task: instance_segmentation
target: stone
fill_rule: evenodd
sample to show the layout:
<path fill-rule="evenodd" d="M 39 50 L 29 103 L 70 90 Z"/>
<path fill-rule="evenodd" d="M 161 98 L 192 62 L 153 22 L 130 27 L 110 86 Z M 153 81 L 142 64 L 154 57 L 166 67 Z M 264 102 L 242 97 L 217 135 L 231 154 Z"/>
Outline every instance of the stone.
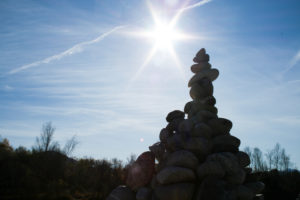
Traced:
<path fill-rule="evenodd" d="M 246 174 L 245 173 L 243 170 L 244 169 L 239 168 L 241 169 L 238 169 L 237 172 L 236 170 L 234 174 L 229 174 L 229 175 L 225 177 L 225 179 L 228 183 L 235 184 L 242 184 L 244 182 Z"/>
<path fill-rule="evenodd" d="M 245 167 L 249 165 L 250 165 L 250 159 L 248 154 L 244 152 L 240 151 L 237 153 L 236 154 L 236 155 L 238 159 L 240 166 L 244 168 Z"/>
<path fill-rule="evenodd" d="M 163 128 L 160 133 L 159 137 L 161 142 L 164 143 L 166 143 L 168 138 L 172 136 L 172 132 L 171 134 L 166 128 Z"/>
<path fill-rule="evenodd" d="M 194 125 L 192 120 L 190 119 L 186 119 L 184 120 L 179 124 L 178 129 L 179 132 L 189 132 L 193 129 L 193 125 Z"/>
<path fill-rule="evenodd" d="M 155 156 L 158 161 L 160 161 L 163 157 L 164 153 L 166 149 L 165 150 L 165 145 L 163 143 L 159 142 L 156 143 L 149 147 L 149 149 Z"/>
<path fill-rule="evenodd" d="M 213 119 L 217 119 L 218 117 L 217 115 L 211 112 L 204 110 L 200 110 L 202 111 L 198 111 L 194 116 L 192 115 L 188 115 L 188 118 L 192 119 L 195 124 L 199 123 L 200 122 L 207 122 Z M 210 127 L 212 128 L 211 125 Z"/>
<path fill-rule="evenodd" d="M 155 174 L 152 178 L 152 179 L 150 183 L 151 188 L 153 189 L 157 187 L 158 185 L 159 187 L 159 183 L 157 181 L 156 176 Z"/>
<path fill-rule="evenodd" d="M 210 154 L 211 149 L 211 145 L 209 141 L 204 138 L 198 137 L 193 137 L 191 138 L 187 138 L 184 144 L 184 149 L 185 149 L 194 153 L 198 156 L 200 155 L 202 156 L 206 156 L 209 152 Z"/>
<path fill-rule="evenodd" d="M 213 87 L 212 83 L 208 78 L 204 77 L 191 85 L 190 95 L 192 99 L 196 100 L 200 100 L 213 95 Z"/>
<path fill-rule="evenodd" d="M 158 186 L 160 187 L 155 188 L 154 192 L 156 197 L 160 200 L 191 200 L 193 196 L 194 190 L 194 184 L 190 183 L 178 183 L 169 185 L 162 186 Z"/>
<path fill-rule="evenodd" d="M 222 167 L 219 162 L 215 161 L 209 161 L 202 163 L 197 169 L 197 174 L 199 179 L 201 180 L 208 176 L 213 176 L 219 178 L 223 178 L 225 176 L 225 172 L 223 168 Z"/>
<path fill-rule="evenodd" d="M 232 197 L 231 193 L 225 189 L 226 185 L 227 184 L 223 181 L 215 177 L 206 177 L 202 182 L 200 186 L 199 191 L 196 198 L 198 200 L 234 200 L 237 198 Z"/>
<path fill-rule="evenodd" d="M 174 166 L 183 167 L 191 169 L 196 169 L 199 161 L 198 160 L 196 156 L 192 153 L 188 151 L 184 150 L 178 150 L 180 151 L 176 151 L 169 155 L 167 159 L 166 160 L 165 165 L 168 166 Z"/>
<path fill-rule="evenodd" d="M 216 80 L 219 75 L 219 71 L 216 69 L 210 69 L 208 70 L 204 70 L 201 72 L 194 75 L 190 80 L 188 84 L 188 87 L 190 87 L 195 83 L 204 78 L 208 78 L 211 82 L 212 81 Z"/>
<path fill-rule="evenodd" d="M 175 119 L 166 126 L 166 129 L 171 133 L 173 133 L 177 131 L 178 129 L 179 124 L 185 119 L 176 118 L 178 119 Z"/>
<path fill-rule="evenodd" d="M 193 61 L 196 63 L 208 62 L 209 60 L 209 55 L 207 54 L 202 54 L 200 55 L 199 53 L 199 55 L 193 58 Z"/>
<path fill-rule="evenodd" d="M 257 173 L 248 173 L 247 175 L 246 173 L 245 183 L 252 182 L 256 182 L 260 180 L 260 175 Z"/>
<path fill-rule="evenodd" d="M 205 48 L 202 48 L 197 52 L 195 57 L 200 57 L 206 54 L 206 52 Z"/>
<path fill-rule="evenodd" d="M 186 103 L 184 108 L 184 112 L 186 113 L 190 113 L 188 112 L 191 110 L 193 101 L 189 101 L 191 102 Z"/>
<path fill-rule="evenodd" d="M 177 118 L 184 119 L 185 114 L 183 114 L 185 113 L 179 110 L 175 110 L 171 112 L 167 115 L 166 120 L 167 122 L 171 122 L 173 120 Z"/>
<path fill-rule="evenodd" d="M 221 136 L 216 136 L 218 137 L 213 138 L 213 148 L 220 146 L 220 145 L 229 146 L 239 147 L 240 143 L 240 140 L 237 138 L 231 135 L 219 135 Z"/>
<path fill-rule="evenodd" d="M 106 199 L 107 200 L 135 200 L 135 194 L 129 187 L 125 186 L 119 186 L 113 190 Z"/>
<path fill-rule="evenodd" d="M 254 193 L 248 188 L 243 185 L 239 185 L 237 188 L 237 191 L 236 191 L 238 199 L 243 200 L 252 200 L 254 196 Z"/>
<path fill-rule="evenodd" d="M 198 112 L 203 110 L 206 111 L 213 112 L 211 113 L 217 114 L 218 112 L 217 108 L 213 106 L 205 104 L 201 101 L 197 100 L 194 101 L 190 103 L 190 108 L 188 112 L 186 112 L 190 115 L 194 115 Z"/>
<path fill-rule="evenodd" d="M 187 168 L 172 166 L 168 166 L 161 170 L 156 176 L 156 178 L 158 182 L 159 183 L 165 185 L 163 184 L 168 184 L 181 182 L 185 182 L 194 181 L 196 178 L 195 174 L 193 171 L 193 170 Z"/>
<path fill-rule="evenodd" d="M 196 124 L 195 125 L 191 133 L 191 136 L 194 137 L 202 137 L 206 139 L 210 139 L 212 136 L 212 132 L 211 128 L 204 123 L 201 122 Z"/>
<path fill-rule="evenodd" d="M 146 187 L 143 187 L 139 189 L 136 194 L 136 200 L 151 200 L 152 195 L 152 191 L 151 189 Z"/>
<path fill-rule="evenodd" d="M 184 148 L 184 140 L 182 136 L 183 135 L 175 134 L 174 135 L 170 137 L 167 139 L 166 148 L 171 151 L 174 151 L 179 150 Z"/>
<path fill-rule="evenodd" d="M 226 134 L 230 134 L 229 133 L 232 127 L 232 122 L 230 120 L 223 118 L 216 118 L 208 121 L 208 125 L 212 128 L 214 136 L 222 135 Z"/>
<path fill-rule="evenodd" d="M 240 184 L 244 182 L 245 178 L 246 175 L 244 171 L 240 166 L 238 162 L 238 160 L 235 155 L 229 152 L 225 152 L 221 153 L 216 153 L 212 154 L 207 157 L 207 161 L 215 161 L 219 162 L 222 167 L 225 170 L 226 174 L 226 180 L 233 184 Z"/>
<path fill-rule="evenodd" d="M 133 164 L 129 167 L 126 181 L 126 185 L 130 187 L 132 190 L 136 191 L 137 189 L 146 185 L 150 182 L 155 171 L 155 157 L 153 153 L 148 151 L 141 154 Z"/>
<path fill-rule="evenodd" d="M 216 104 L 216 100 L 213 96 L 209 96 L 201 100 L 201 103 L 208 105 L 214 106 Z"/>
<path fill-rule="evenodd" d="M 207 62 L 200 62 L 202 63 L 193 64 L 191 67 L 191 71 L 194 73 L 198 73 L 204 70 L 212 69 L 211 68 L 211 64 L 210 64 Z"/>
<path fill-rule="evenodd" d="M 257 181 L 258 182 L 253 182 L 245 183 L 244 185 L 251 190 L 254 194 L 258 194 L 258 193 L 262 192 L 263 188 L 264 190 L 265 184 L 263 182 Z"/>

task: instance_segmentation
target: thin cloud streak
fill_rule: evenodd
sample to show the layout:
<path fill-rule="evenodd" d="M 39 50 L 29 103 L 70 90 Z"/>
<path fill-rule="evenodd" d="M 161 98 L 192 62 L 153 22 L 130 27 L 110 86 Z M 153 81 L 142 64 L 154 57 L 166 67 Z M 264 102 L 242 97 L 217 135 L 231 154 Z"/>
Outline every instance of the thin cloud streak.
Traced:
<path fill-rule="evenodd" d="M 201 6 L 212 1 L 213 0 L 203 0 L 199 2 L 191 5 L 189 6 L 187 6 L 179 10 L 182 12 L 193 8 Z"/>
<path fill-rule="evenodd" d="M 286 73 L 292 69 L 300 60 L 300 49 L 292 59 L 290 62 L 290 63 L 286 69 L 282 72 L 282 75 Z"/>
<path fill-rule="evenodd" d="M 172 28 L 175 25 L 182 13 L 188 10 L 198 7 L 202 6 L 212 1 L 213 0 L 203 0 L 199 2 L 188 6 L 186 6 L 178 10 L 177 14 L 175 15 L 170 24 Z"/>
<path fill-rule="evenodd" d="M 11 75 L 22 71 L 30 68 L 38 66 L 42 64 L 46 64 L 55 60 L 59 60 L 66 56 L 81 52 L 83 47 L 89 45 L 96 43 L 102 40 L 111 34 L 120 29 L 126 27 L 124 26 L 117 26 L 115 27 L 109 31 L 102 34 L 96 38 L 92 40 L 79 43 L 68 49 L 67 50 L 60 53 L 38 61 L 28 64 L 22 66 L 12 70 L 7 73 L 10 75 Z"/>

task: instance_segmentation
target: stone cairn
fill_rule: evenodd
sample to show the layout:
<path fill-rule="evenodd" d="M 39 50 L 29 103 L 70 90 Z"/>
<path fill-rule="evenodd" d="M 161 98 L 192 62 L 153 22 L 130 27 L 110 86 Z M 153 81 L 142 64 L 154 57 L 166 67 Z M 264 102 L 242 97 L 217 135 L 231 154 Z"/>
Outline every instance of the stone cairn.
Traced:
<path fill-rule="evenodd" d="M 190 95 L 193 100 L 187 103 L 184 108 L 184 112 L 177 110 L 170 112 L 166 118 L 168 125 L 161 130 L 159 137 L 160 141 L 149 147 L 150 151 L 145 152 L 138 157 L 137 161 L 130 166 L 127 177 L 126 186 L 120 186 L 112 191 L 106 200 L 242 200 L 263 199 L 263 196 L 259 194 L 264 188 L 264 184 L 258 181 L 257 175 L 251 172 L 251 168 L 247 167 L 250 163 L 249 157 L 246 153 L 239 151 L 240 141 L 237 137 L 231 135 L 232 122 L 224 118 L 219 118 L 217 114 L 218 110 L 215 106 L 216 100 L 213 95 L 213 86 L 212 82 L 218 77 L 219 73 L 218 69 L 212 69 L 209 60 L 209 56 L 203 48 L 196 55 L 193 60 L 196 64 L 191 65 L 191 71 L 195 74 L 188 83 L 190 90 Z M 156 158 L 157 164 L 154 163 Z"/>

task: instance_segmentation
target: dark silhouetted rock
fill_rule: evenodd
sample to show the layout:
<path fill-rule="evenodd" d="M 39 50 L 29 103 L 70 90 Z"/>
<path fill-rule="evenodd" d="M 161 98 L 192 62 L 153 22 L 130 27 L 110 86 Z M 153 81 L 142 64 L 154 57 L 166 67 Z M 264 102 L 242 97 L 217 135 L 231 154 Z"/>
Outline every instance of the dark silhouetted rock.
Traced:
<path fill-rule="evenodd" d="M 217 115 L 211 112 L 204 110 L 200 110 L 202 111 L 197 112 L 197 114 L 193 116 L 188 115 L 188 118 L 193 120 L 193 121 L 195 124 L 201 122 L 205 122 L 209 121 L 213 119 L 217 119 Z"/>
<path fill-rule="evenodd" d="M 211 144 L 208 139 L 207 141 L 205 138 L 198 137 L 194 137 L 186 139 L 184 146 L 184 150 L 185 149 L 194 153 L 199 157 L 200 156 L 205 156 L 209 154 L 211 150 Z"/>
<path fill-rule="evenodd" d="M 118 187 L 114 189 L 106 199 L 107 200 L 135 200 L 135 194 L 129 187 L 125 186 L 118 186 Z"/>
<path fill-rule="evenodd" d="M 199 81 L 204 78 L 208 78 L 211 82 L 212 81 L 216 80 L 219 75 L 219 71 L 216 69 L 211 69 L 207 70 L 204 70 L 200 73 L 195 74 L 191 79 L 188 84 L 189 88 L 190 87 L 195 83 Z"/>
<path fill-rule="evenodd" d="M 250 163 L 250 159 L 247 153 L 240 151 L 237 153 L 236 154 L 236 155 L 238 159 L 240 166 L 244 168 L 245 167 L 249 165 Z"/>
<path fill-rule="evenodd" d="M 178 128 L 179 133 L 180 132 L 189 132 L 193 129 L 193 125 L 194 125 L 192 120 L 188 119 L 183 120 L 179 125 Z"/>
<path fill-rule="evenodd" d="M 167 139 L 166 148 L 171 151 L 173 151 L 180 150 L 184 148 L 184 141 L 183 136 L 178 134 L 174 134 L 174 135 L 170 137 Z"/>
<path fill-rule="evenodd" d="M 136 200 L 151 200 L 152 195 L 152 191 L 151 189 L 146 187 L 144 187 L 140 188 L 137 192 L 136 196 Z"/>
<path fill-rule="evenodd" d="M 208 125 L 212 128 L 214 136 L 228 134 L 230 131 L 232 127 L 232 122 L 230 120 L 223 118 L 215 118 L 217 119 L 213 119 L 209 121 L 208 120 Z"/>
<path fill-rule="evenodd" d="M 211 64 L 210 64 L 207 62 L 200 62 L 202 63 L 193 64 L 191 67 L 191 71 L 194 73 L 198 73 L 204 70 L 212 69 L 211 68 Z"/>
<path fill-rule="evenodd" d="M 178 184 L 174 184 L 163 186 L 158 186 L 154 191 L 156 197 L 160 200 L 191 200 L 193 195 L 194 189 L 194 184 L 188 183 L 176 183 Z"/>
<path fill-rule="evenodd" d="M 237 138 L 233 136 L 229 135 L 221 135 L 219 136 L 218 136 L 214 138 L 213 139 L 213 146 L 214 148 L 222 145 L 227 146 L 233 146 L 238 148 L 240 144 L 240 140 Z"/>
<path fill-rule="evenodd" d="M 160 133 L 159 137 L 161 142 L 166 143 L 168 138 L 172 136 L 172 133 L 170 132 L 165 128 L 163 128 Z"/>
<path fill-rule="evenodd" d="M 169 123 L 166 127 L 167 130 L 171 133 L 176 132 L 178 129 L 179 124 L 185 119 L 175 118 L 177 119 L 175 119 Z"/>
<path fill-rule="evenodd" d="M 179 150 L 181 151 L 172 152 L 174 153 L 170 154 L 166 160 L 165 165 L 168 166 L 176 166 L 188 168 L 192 169 L 196 169 L 196 168 L 198 164 L 198 160 L 196 156 L 192 153 L 188 151 L 184 150 Z"/>
<path fill-rule="evenodd" d="M 184 112 L 177 110 L 175 110 L 171 112 L 167 115 L 166 120 L 167 122 L 171 122 L 173 120 L 177 118 L 184 119 L 185 114 L 184 113 Z"/>
<path fill-rule="evenodd" d="M 212 136 L 212 132 L 211 128 L 204 123 L 197 123 L 194 127 L 193 131 L 191 132 L 191 136 L 196 137 L 202 137 L 206 139 L 210 139 Z"/>
<path fill-rule="evenodd" d="M 128 185 L 131 189 L 136 191 L 139 188 L 144 186 L 150 182 L 154 173 L 155 168 L 155 157 L 153 153 L 151 152 L 143 152 L 137 159 L 129 168 L 128 171 L 128 175 L 126 181 L 126 185 Z"/>
<path fill-rule="evenodd" d="M 208 78 L 204 77 L 191 85 L 190 95 L 192 99 L 196 100 L 200 100 L 205 98 L 209 96 L 212 96 L 213 92 L 213 86 L 211 82 Z"/>
<path fill-rule="evenodd" d="M 193 171 L 193 170 L 187 168 L 172 166 L 168 166 L 161 170 L 156 176 L 158 183 L 163 184 L 168 184 L 172 183 L 185 182 L 194 181 L 196 177 L 194 172 Z"/>
<path fill-rule="evenodd" d="M 251 190 L 243 185 L 239 185 L 237 189 L 237 195 L 238 199 L 245 200 L 252 200 L 255 195 L 254 194 Z"/>
<path fill-rule="evenodd" d="M 222 167 L 219 162 L 215 161 L 209 161 L 202 163 L 197 169 L 197 174 L 200 180 L 201 180 L 208 176 L 213 176 L 219 178 L 223 178 L 225 175 L 225 171 Z"/>
<path fill-rule="evenodd" d="M 263 182 L 259 182 L 260 181 L 256 182 L 253 182 L 245 183 L 245 186 L 251 190 L 254 194 L 258 194 L 259 193 L 263 190 L 265 186 Z"/>
<path fill-rule="evenodd" d="M 165 145 L 163 143 L 159 142 L 156 143 L 149 147 L 149 149 L 155 156 L 158 161 L 160 161 L 163 157 L 164 153 L 166 149 L 165 150 Z"/>

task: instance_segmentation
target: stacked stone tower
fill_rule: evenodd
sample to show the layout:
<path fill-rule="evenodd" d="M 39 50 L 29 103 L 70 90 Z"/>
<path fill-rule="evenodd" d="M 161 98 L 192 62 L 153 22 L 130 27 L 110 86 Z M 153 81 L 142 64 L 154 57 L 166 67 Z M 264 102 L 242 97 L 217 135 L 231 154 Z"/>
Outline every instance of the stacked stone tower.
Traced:
<path fill-rule="evenodd" d="M 213 69 L 209 63 L 209 56 L 203 48 L 196 55 L 193 61 L 197 64 L 191 65 L 191 71 L 196 74 L 191 78 L 188 84 L 190 88 L 190 95 L 193 100 L 186 104 L 183 111 L 176 110 L 169 113 L 166 118 L 167 126 L 161 130 L 159 137 L 160 141 L 149 147 L 150 152 L 144 152 L 130 168 L 128 173 L 127 186 L 120 186 L 111 192 L 107 200 L 222 200 L 241 200 L 264 199 L 259 193 L 264 189 L 264 184 L 258 181 L 256 175 L 251 173 L 251 168 L 247 167 L 250 163 L 249 157 L 246 153 L 239 151 L 240 141 L 237 137 L 231 135 L 232 122 L 227 119 L 217 117 L 218 110 L 215 106 L 216 100 L 213 95 L 213 86 L 212 82 L 218 77 L 219 73 L 218 69 Z M 154 157 L 158 161 L 154 169 Z"/>

